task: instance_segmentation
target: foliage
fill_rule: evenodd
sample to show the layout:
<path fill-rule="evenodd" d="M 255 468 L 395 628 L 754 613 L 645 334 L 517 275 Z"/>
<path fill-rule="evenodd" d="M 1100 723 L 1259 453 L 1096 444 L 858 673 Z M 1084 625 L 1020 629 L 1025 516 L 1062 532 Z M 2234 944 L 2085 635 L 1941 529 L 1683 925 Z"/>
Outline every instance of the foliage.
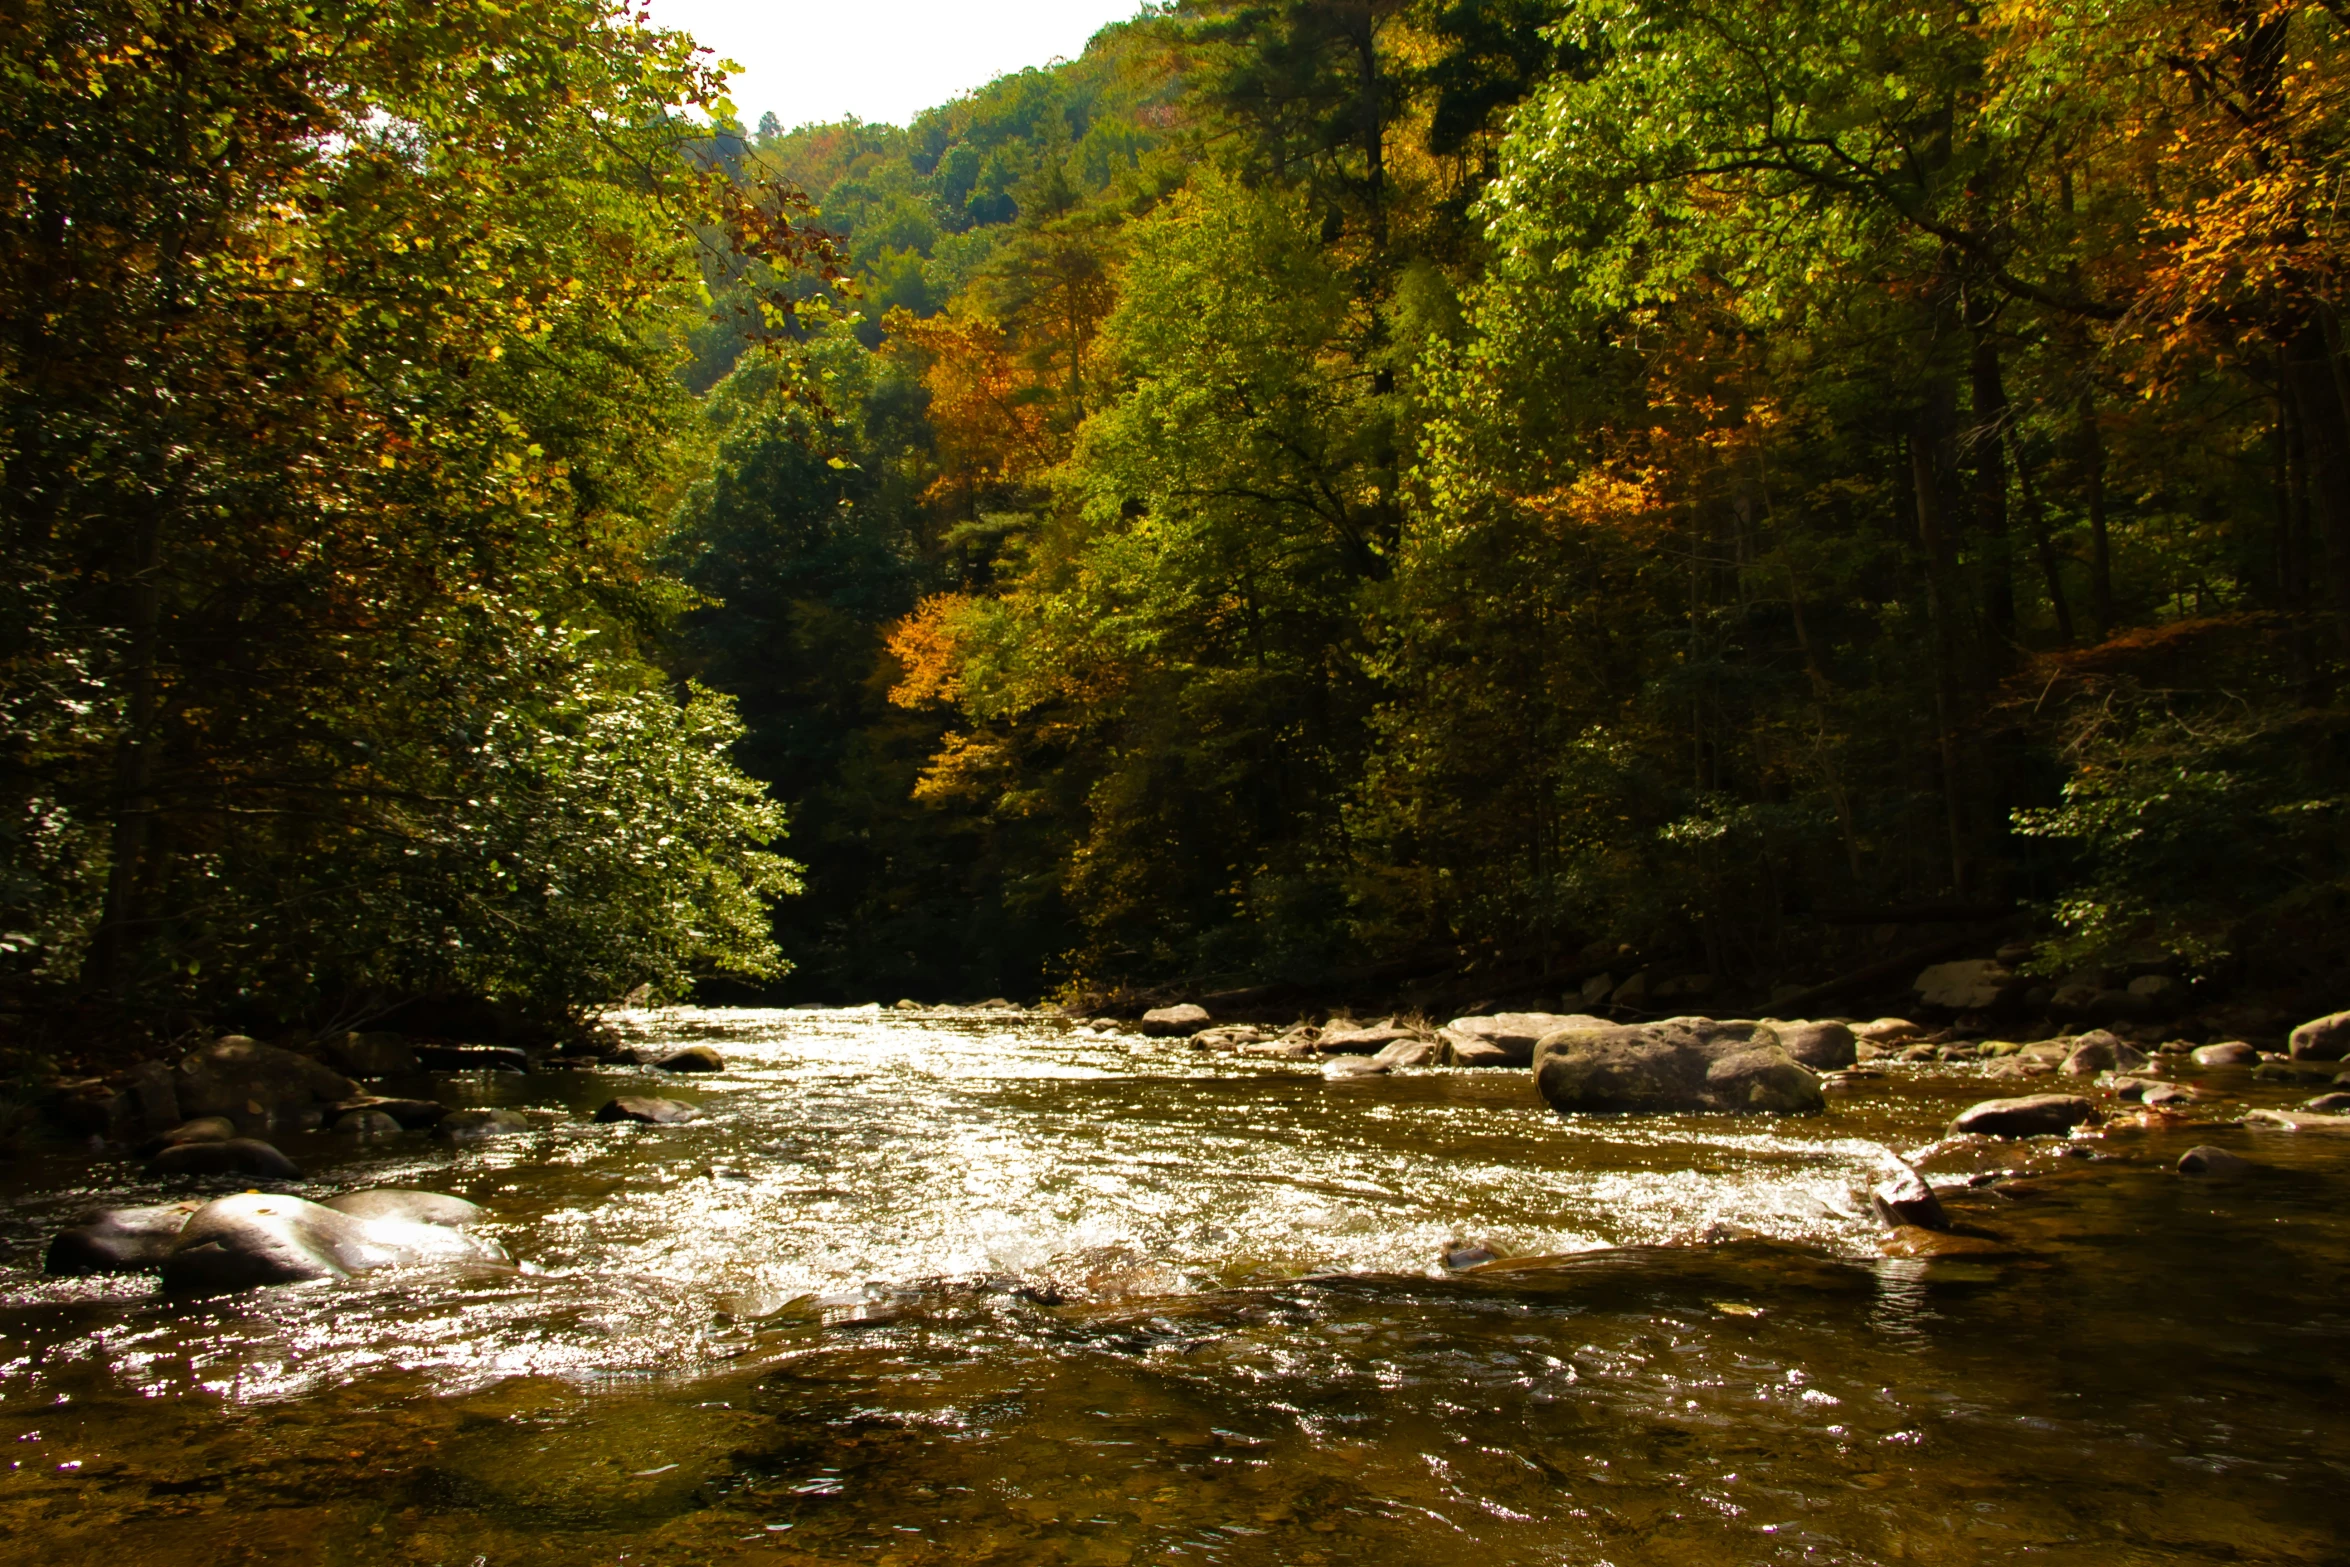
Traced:
<path fill-rule="evenodd" d="M 793 192 L 747 185 L 710 163 L 680 115 L 723 103 L 685 38 L 640 27 L 587 0 L 515 10 L 484 3 L 189 6 L 82 0 L 13 11 L 0 24 L 0 105 L 1 499 L 11 608 L 0 701 L 14 718 L 0 772 L 10 826 L 11 982 L 95 994 L 134 1010 L 172 1005 L 350 1017 L 419 989 L 462 984 L 564 1012 L 705 962 L 772 969 L 749 903 L 783 882 L 755 847 L 778 827 L 721 759 L 725 722 L 704 697 L 679 705 L 648 685 L 638 646 L 680 603 L 646 556 L 667 528 L 690 403 L 673 374 L 710 265 L 730 276 L 737 332 L 781 343 L 825 311 L 786 279 L 829 264 Z M 589 787 L 655 812 L 638 840 L 555 830 Z M 474 773 L 506 776 L 490 808 Z M 645 877 L 684 878 L 655 898 Z"/>

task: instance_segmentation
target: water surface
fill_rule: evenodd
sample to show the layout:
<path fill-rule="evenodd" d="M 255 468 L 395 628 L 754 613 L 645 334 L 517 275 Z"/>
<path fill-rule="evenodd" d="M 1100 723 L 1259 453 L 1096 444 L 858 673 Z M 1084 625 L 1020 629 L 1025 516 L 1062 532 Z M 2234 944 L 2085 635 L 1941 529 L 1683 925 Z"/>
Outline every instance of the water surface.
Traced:
<path fill-rule="evenodd" d="M 1961 1066 L 1898 1073 L 1809 1120 L 1556 1118 L 1522 1072 L 1432 1071 L 1350 1081 L 1001 1014 L 679 1010 L 624 1019 L 640 1043 L 710 1042 L 731 1069 L 699 1080 L 625 1069 L 425 1078 L 392 1088 L 534 1111 L 533 1133 L 455 1153 L 420 1135 L 359 1150 L 326 1134 L 286 1139 L 315 1196 L 380 1184 L 453 1191 L 489 1206 L 517 1269 L 407 1270 L 187 1304 L 160 1300 L 149 1279 L 43 1280 L 39 1246 L 84 1205 L 174 1196 L 119 1159 L 44 1155 L 7 1172 L 0 1232 L 0 1558 L 51 1563 L 332 1562 L 1425 1563 L 1464 1550 L 1489 1563 L 2332 1562 L 2350 1513 L 2350 1398 L 2343 1387 L 2350 1139 L 2210 1126 L 1998 1148 L 1936 1146 L 1953 1110 L 2004 1088 Z M 1982 1251 L 1930 1260 L 1884 1257 L 1864 1198 L 1888 1147 L 2001 1178 L 1951 1202 Z M 631 1090 L 694 1099 L 707 1117 L 676 1128 L 595 1126 L 586 1112 Z M 2195 1141 L 2231 1146 L 2263 1167 L 2244 1182 L 2190 1182 L 2169 1167 Z M 2208 1117 L 2307 1093 L 2237 1075 L 2211 1078 Z M 1438 1259 L 1473 1243 L 1508 1260 L 1454 1275 Z"/>

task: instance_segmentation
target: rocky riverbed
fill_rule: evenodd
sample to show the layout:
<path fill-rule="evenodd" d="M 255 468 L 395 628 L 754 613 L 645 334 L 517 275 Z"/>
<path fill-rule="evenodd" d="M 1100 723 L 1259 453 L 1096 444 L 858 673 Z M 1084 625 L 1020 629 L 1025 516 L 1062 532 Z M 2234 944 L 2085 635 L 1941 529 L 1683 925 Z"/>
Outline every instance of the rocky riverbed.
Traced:
<path fill-rule="evenodd" d="M 1067 1020 L 1012 1009 L 628 1014 L 629 1060 L 514 1063 L 343 1053 L 297 1068 L 236 1044 L 179 1073 L 242 1085 L 237 1101 L 200 1086 L 168 1127 L 137 1095 L 102 1106 L 112 1140 L 33 1151 L 0 1174 L 0 1411 L 14 1466 L 0 1478 L 0 1535 L 28 1560 L 1330 1562 L 1413 1562 L 1471 1547 L 1493 1562 L 2320 1561 L 2347 1523 L 2341 1297 L 2350 1273 L 2350 1147 L 2317 1066 L 2101 1038 L 1935 1041 L 1926 1028 L 1775 1023 L 1640 1034 L 1590 1019 L 1388 1020 L 1307 1031 Z M 174 1246 L 273 1224 L 339 1262 L 289 1284 L 132 1271 L 43 1273 L 52 1245 L 97 1210 L 145 1210 Z M 1688 1106 L 1556 1109 L 1562 1078 L 1692 1095 Z M 1744 1085 L 1813 1082 L 1810 1114 L 1755 1113 Z M 432 1256 L 367 1251 L 398 1225 L 444 1229 Z M 277 1155 L 196 1158 L 243 1140 Z"/>

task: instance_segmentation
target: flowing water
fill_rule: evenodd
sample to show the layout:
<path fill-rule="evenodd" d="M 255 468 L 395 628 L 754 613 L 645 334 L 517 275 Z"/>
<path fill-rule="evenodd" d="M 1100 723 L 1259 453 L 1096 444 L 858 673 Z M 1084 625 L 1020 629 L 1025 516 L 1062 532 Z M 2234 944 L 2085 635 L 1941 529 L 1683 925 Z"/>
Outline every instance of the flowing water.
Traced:
<path fill-rule="evenodd" d="M 284 1139 L 313 1197 L 380 1184 L 447 1190 L 489 1206 L 516 1269 L 404 1270 L 189 1303 L 160 1299 L 150 1278 L 42 1279 L 40 1247 L 82 1207 L 173 1196 L 118 1159 L 41 1154 L 0 1178 L 0 1561 L 147 1563 L 1434 1563 L 2343 1563 L 2350 1515 L 2350 1138 L 2212 1126 L 2000 1147 L 1935 1144 L 1954 1109 L 2007 1088 L 1955 1065 L 1892 1074 L 1809 1119 L 1559 1119 L 1540 1106 L 1524 1071 L 1431 1071 L 1345 1080 L 1000 1014 L 864 1010 L 633 1013 L 637 1043 L 713 1043 L 730 1070 L 687 1081 L 632 1068 L 427 1078 L 385 1088 L 534 1111 L 532 1133 L 453 1152 L 420 1135 L 362 1149 L 325 1134 Z M 1949 1202 L 1975 1251 L 1887 1259 L 1864 1202 L 1886 1149 L 1928 1148 L 1930 1174 L 2008 1173 Z M 672 1127 L 593 1125 L 586 1112 L 630 1090 L 694 1099 L 707 1117 Z M 2234 1148 L 2261 1167 L 2242 1181 L 2190 1181 L 2170 1167 L 2196 1141 Z M 2209 1115 L 2311 1092 L 2217 1077 Z M 1443 1253 L 1476 1243 L 1505 1260 L 1448 1274 Z"/>

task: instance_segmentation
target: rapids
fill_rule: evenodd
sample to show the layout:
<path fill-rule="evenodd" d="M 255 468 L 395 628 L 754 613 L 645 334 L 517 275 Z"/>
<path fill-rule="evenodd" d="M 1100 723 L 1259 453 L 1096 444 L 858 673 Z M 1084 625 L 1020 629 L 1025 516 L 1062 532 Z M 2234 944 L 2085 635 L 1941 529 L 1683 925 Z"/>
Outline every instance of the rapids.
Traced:
<path fill-rule="evenodd" d="M 1518 1071 L 1430 1071 L 1344 1080 L 997 1012 L 671 1011 L 623 1016 L 635 1044 L 713 1044 L 729 1070 L 686 1079 L 635 1068 L 432 1076 L 385 1087 L 530 1113 L 530 1133 L 452 1151 L 420 1134 L 363 1146 L 324 1133 L 283 1139 L 313 1196 L 383 1184 L 449 1191 L 485 1205 L 518 1269 L 403 1270 L 188 1303 L 159 1298 L 151 1278 L 43 1279 L 41 1246 L 81 1208 L 181 1196 L 117 1158 L 43 1152 L 0 1173 L 0 1559 L 41 1563 L 330 1562 L 1425 1563 L 1458 1551 L 1498 1564 L 2337 1561 L 2349 1515 L 2350 1139 L 2233 1127 L 1936 1150 L 1928 1174 L 2006 1173 L 1947 1202 L 1988 1250 L 1930 1260 L 1885 1258 L 1865 1201 L 1884 1154 L 1931 1146 L 1956 1108 L 2004 1090 L 1965 1066 L 1902 1069 L 1810 1119 L 1559 1119 Z M 595 1106 L 629 1091 L 691 1099 L 705 1116 L 677 1126 L 594 1125 Z M 2196 1141 L 2233 1148 L 2262 1167 L 2243 1181 L 2191 1181 L 2170 1167 Z M 2306 1092 L 2215 1073 L 2209 1116 Z M 1454 1274 L 1439 1258 L 1468 1245 L 1504 1261 Z"/>

